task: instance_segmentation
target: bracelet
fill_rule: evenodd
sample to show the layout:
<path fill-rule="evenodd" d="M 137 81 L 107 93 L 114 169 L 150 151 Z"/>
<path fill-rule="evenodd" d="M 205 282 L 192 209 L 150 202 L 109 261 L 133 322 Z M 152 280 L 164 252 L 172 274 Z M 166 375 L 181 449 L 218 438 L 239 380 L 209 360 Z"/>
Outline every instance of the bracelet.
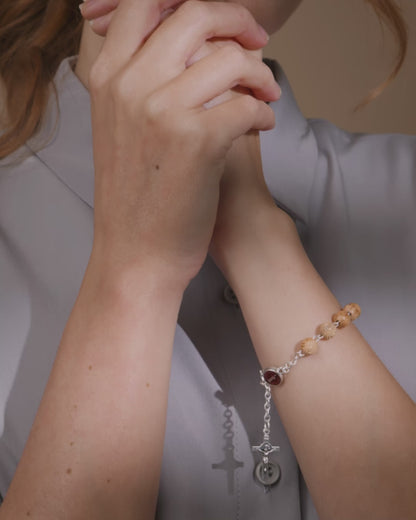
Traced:
<path fill-rule="evenodd" d="M 262 376 L 267 384 L 275 386 L 280 385 L 283 381 L 284 375 L 288 374 L 293 366 L 295 366 L 300 358 L 317 353 L 318 349 L 318 343 L 322 340 L 328 340 L 334 337 L 337 329 L 345 328 L 354 320 L 360 316 L 361 312 L 360 306 L 354 303 L 350 303 L 332 316 L 332 322 L 324 323 L 318 326 L 318 334 L 312 337 L 306 338 L 297 345 L 300 347 L 296 352 L 294 356 L 290 361 L 279 367 L 271 367 L 261 371 Z"/>
<path fill-rule="evenodd" d="M 279 481 L 281 474 L 280 466 L 276 463 L 269 461 L 269 455 L 276 451 L 280 451 L 280 447 L 272 445 L 270 441 L 270 424 L 271 418 L 270 414 L 271 404 L 271 385 L 276 386 L 283 383 L 284 378 L 297 363 L 302 358 L 317 353 L 318 349 L 318 343 L 322 340 L 329 340 L 333 338 L 338 329 L 346 328 L 351 322 L 359 317 L 361 313 L 361 309 L 359 305 L 355 303 L 350 303 L 332 316 L 332 321 L 319 325 L 316 336 L 303 339 L 297 346 L 297 350 L 290 361 L 278 367 L 270 367 L 260 371 L 260 383 L 265 389 L 265 394 L 263 438 L 263 442 L 257 446 L 252 446 L 253 451 L 261 453 L 262 457 L 262 461 L 257 464 L 254 471 L 255 480 L 264 486 L 264 491 L 267 492 Z"/>

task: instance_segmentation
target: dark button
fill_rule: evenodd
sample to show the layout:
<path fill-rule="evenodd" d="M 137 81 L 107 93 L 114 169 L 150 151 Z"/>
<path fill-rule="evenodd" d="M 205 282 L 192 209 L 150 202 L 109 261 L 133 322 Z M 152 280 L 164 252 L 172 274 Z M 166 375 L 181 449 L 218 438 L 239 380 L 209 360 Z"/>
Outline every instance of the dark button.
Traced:
<path fill-rule="evenodd" d="M 239 307 L 239 303 L 237 298 L 232 288 L 229 285 L 225 287 L 223 295 L 226 302 L 233 305 L 237 307 Z"/>
<path fill-rule="evenodd" d="M 265 486 L 271 486 L 275 485 L 279 481 L 281 474 L 281 470 L 279 465 L 275 463 L 269 462 L 265 464 L 261 461 L 255 468 L 254 473 L 255 479 L 260 483 Z"/>

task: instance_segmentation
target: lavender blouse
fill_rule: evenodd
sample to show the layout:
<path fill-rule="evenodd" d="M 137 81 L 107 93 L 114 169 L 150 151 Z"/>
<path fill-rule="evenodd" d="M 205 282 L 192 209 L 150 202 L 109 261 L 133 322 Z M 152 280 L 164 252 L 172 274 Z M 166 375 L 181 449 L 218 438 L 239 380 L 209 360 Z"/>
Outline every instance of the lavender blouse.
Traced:
<path fill-rule="evenodd" d="M 416 292 L 416 136 L 401 135 L 368 135 L 348 133 L 323 120 L 306 120 L 298 109 L 287 80 L 278 64 L 272 64 L 283 91 L 282 99 L 272 105 L 276 113 L 276 128 L 261 135 L 263 165 L 268 186 L 277 203 L 294 217 L 306 249 L 318 271 L 342 304 L 358 301 L 364 312 L 357 325 L 371 346 L 405 391 L 416 401 L 416 346 L 415 342 Z M 59 96 L 59 115 L 52 99 L 39 136 L 29 141 L 15 156 L 0 163 L 0 495 L 6 495 L 34 419 L 66 321 L 74 304 L 88 260 L 93 238 L 93 165 L 89 94 L 72 71 L 73 57 L 63 61 L 55 77 Z M 198 275 L 185 292 L 176 331 L 163 462 L 157 520 L 263 520 L 314 520 L 319 519 L 282 423 L 275 409 L 272 414 L 272 441 L 282 448 L 276 457 L 283 471 L 280 481 L 268 494 L 253 480 L 253 469 L 259 457 L 250 448 L 261 440 L 263 393 L 258 381 L 258 363 L 240 310 L 222 274 L 209 257 Z"/>

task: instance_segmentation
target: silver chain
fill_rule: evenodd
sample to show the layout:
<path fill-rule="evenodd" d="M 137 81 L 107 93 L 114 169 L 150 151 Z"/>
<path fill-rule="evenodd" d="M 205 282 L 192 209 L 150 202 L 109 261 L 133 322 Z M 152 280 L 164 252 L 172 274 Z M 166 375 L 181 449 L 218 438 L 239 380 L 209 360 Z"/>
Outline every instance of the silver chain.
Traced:
<path fill-rule="evenodd" d="M 271 409 L 271 385 L 265 381 L 263 370 L 260 370 L 261 385 L 264 386 L 265 390 L 264 399 L 265 399 L 264 408 L 265 414 L 264 414 L 263 437 L 263 445 L 270 443 L 271 419 L 270 411 Z M 287 375 L 290 371 L 298 362 L 302 358 L 307 355 L 300 348 L 295 354 L 292 359 L 274 370 L 282 376 Z M 269 461 L 268 453 L 263 451 L 263 462 L 266 466 Z M 313 337 L 314 340 L 318 342 L 325 338 L 319 334 Z M 334 322 L 335 327 L 339 327 L 340 323 L 338 321 Z"/>
<path fill-rule="evenodd" d="M 270 383 L 278 385 L 282 382 L 284 378 L 298 362 L 302 358 L 306 356 L 302 349 L 298 349 L 291 359 L 279 367 L 260 370 L 260 384 L 265 387 L 264 401 L 264 412 L 263 439 L 262 443 L 257 446 L 252 446 L 252 450 L 262 454 L 262 462 L 255 467 L 255 478 L 264 485 L 265 492 L 268 492 L 272 486 L 276 484 L 280 478 L 281 472 L 279 464 L 272 462 L 269 463 L 269 455 L 276 451 L 280 451 L 280 447 L 272 445 L 270 441 L 271 425 L 271 387 Z M 322 334 L 318 334 L 312 337 L 317 343 L 325 338 Z M 336 328 L 340 327 L 340 321 L 331 322 Z M 266 381 L 265 374 L 270 382 Z M 350 312 L 346 313 L 351 316 Z"/>
<path fill-rule="evenodd" d="M 270 442 L 271 420 L 270 409 L 271 411 L 271 388 L 269 384 L 265 380 L 262 371 L 260 371 L 261 383 L 265 389 L 264 399 L 265 397 L 264 409 L 265 413 L 264 415 L 263 438 L 263 443 Z M 268 455 L 266 453 L 263 457 L 263 462 L 266 466 L 269 461 Z"/>
<path fill-rule="evenodd" d="M 264 379 L 263 373 L 261 371 L 261 383 L 265 389 L 265 398 L 264 411 L 265 409 L 264 421 L 263 432 L 265 441 L 270 441 L 270 424 L 271 418 L 270 414 L 271 406 L 271 390 L 270 386 Z"/>
<path fill-rule="evenodd" d="M 290 371 L 293 366 L 294 367 L 301 358 L 305 357 L 305 355 L 302 350 L 298 350 L 290 361 L 281 366 L 277 369 L 278 372 L 287 375 Z"/>

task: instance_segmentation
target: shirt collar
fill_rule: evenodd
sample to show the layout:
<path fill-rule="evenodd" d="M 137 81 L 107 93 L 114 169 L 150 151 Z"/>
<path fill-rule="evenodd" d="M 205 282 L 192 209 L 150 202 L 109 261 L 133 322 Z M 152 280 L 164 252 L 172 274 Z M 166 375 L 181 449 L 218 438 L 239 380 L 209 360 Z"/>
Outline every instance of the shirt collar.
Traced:
<path fill-rule="evenodd" d="M 54 95 L 50 96 L 49 103 L 42 123 L 40 132 L 33 138 L 28 141 L 27 145 L 34 154 L 66 185 L 91 207 L 93 207 L 94 191 L 94 175 L 90 99 L 88 91 L 74 73 L 73 68 L 76 62 L 76 57 L 70 57 L 62 61 L 55 76 L 54 82 L 58 96 L 57 101 Z"/>

